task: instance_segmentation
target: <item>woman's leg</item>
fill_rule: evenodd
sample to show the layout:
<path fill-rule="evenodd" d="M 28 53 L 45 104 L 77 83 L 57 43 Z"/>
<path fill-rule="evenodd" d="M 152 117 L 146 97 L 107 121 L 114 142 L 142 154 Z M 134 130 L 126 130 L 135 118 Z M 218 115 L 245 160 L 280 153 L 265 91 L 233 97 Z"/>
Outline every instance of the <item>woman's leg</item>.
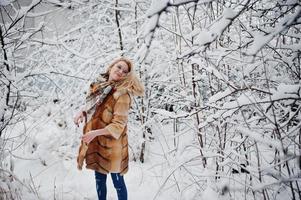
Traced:
<path fill-rule="evenodd" d="M 106 200 L 106 196 L 107 192 L 106 183 L 107 176 L 106 174 L 102 174 L 96 171 L 95 172 L 96 188 L 97 193 L 98 197 L 98 200 Z"/>
<path fill-rule="evenodd" d="M 127 200 L 127 189 L 124 181 L 124 177 L 119 174 L 121 173 L 111 173 L 111 175 L 115 189 L 116 189 L 118 197 L 118 200 Z"/>

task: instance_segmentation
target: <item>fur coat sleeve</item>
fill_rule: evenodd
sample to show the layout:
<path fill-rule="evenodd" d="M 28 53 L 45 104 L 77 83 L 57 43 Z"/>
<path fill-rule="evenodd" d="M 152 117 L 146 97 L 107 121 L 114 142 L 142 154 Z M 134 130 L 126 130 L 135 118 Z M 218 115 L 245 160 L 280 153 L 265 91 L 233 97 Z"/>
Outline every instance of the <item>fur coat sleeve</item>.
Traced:
<path fill-rule="evenodd" d="M 123 132 L 127 124 L 128 119 L 128 115 L 130 107 L 131 101 L 130 95 L 127 93 L 125 94 L 123 94 L 120 96 L 118 98 L 113 109 L 113 117 L 111 121 L 105 128 L 108 132 L 109 130 L 110 135 L 116 139 L 120 139 L 119 138 Z"/>

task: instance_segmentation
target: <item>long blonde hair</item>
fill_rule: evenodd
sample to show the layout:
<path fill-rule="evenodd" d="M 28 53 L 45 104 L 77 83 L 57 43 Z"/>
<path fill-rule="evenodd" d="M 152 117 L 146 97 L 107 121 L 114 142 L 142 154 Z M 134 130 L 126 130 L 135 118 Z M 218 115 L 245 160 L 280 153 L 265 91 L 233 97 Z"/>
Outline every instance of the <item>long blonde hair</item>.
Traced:
<path fill-rule="evenodd" d="M 117 82 L 115 86 L 117 90 L 120 90 L 125 89 L 129 92 L 136 96 L 143 96 L 144 94 L 144 87 L 143 85 L 135 73 L 132 61 L 124 57 L 119 57 L 121 58 L 116 59 L 108 66 L 106 72 L 102 75 L 108 80 L 110 72 L 110 71 L 114 65 L 120 61 L 122 61 L 126 63 L 129 69 L 129 71 L 127 75 L 125 76 L 123 80 Z"/>

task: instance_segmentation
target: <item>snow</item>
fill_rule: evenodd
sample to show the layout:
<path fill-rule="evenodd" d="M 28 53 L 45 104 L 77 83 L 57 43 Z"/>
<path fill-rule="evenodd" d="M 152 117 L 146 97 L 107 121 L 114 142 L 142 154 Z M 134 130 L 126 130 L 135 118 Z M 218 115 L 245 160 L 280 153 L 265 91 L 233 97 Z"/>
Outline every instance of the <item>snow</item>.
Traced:
<path fill-rule="evenodd" d="M 144 36 L 148 35 L 150 32 L 154 32 L 155 29 L 159 21 L 159 15 L 157 14 L 153 15 L 148 19 L 148 20 L 145 27 L 144 32 Z"/>
<path fill-rule="evenodd" d="M 200 199 L 207 200 L 207 199 L 214 200 L 218 200 L 220 199 L 216 191 L 213 190 L 210 186 L 209 184 L 203 193 L 202 196 L 202 198 Z"/>
<path fill-rule="evenodd" d="M 150 8 L 147 10 L 146 15 L 146 16 L 150 17 L 154 15 L 158 15 L 161 12 L 166 9 L 167 5 L 169 4 L 169 0 L 159 0 L 161 1 L 156 0 L 152 0 L 152 2 Z"/>
<path fill-rule="evenodd" d="M 233 10 L 229 8 L 226 8 L 223 13 L 221 18 L 212 24 L 210 26 L 208 29 L 201 30 L 198 35 L 196 39 L 196 43 L 200 46 L 201 46 L 209 44 L 214 41 L 217 37 L 221 35 L 224 30 L 228 27 L 236 15 L 236 12 Z"/>
<path fill-rule="evenodd" d="M 113 59 L 123 53 L 133 59 L 147 92 L 143 98 L 144 112 L 141 98 L 134 99 L 130 116 L 128 133 L 130 148 L 129 172 L 125 176 L 129 199 L 161 200 L 170 199 L 186 200 L 209 199 L 262 199 L 261 192 L 265 187 L 274 200 L 291 198 L 289 182 L 295 183 L 300 180 L 299 165 L 300 160 L 299 144 L 301 87 L 299 77 L 299 53 L 298 26 L 287 29 L 287 25 L 294 22 L 300 9 L 296 9 L 280 18 L 275 27 L 264 29 L 272 33 L 267 36 L 251 29 L 257 21 L 251 21 L 260 14 L 255 10 L 257 3 L 252 4 L 252 9 L 247 9 L 235 20 L 240 5 L 218 3 L 223 12 L 208 8 L 204 2 L 212 2 L 211 7 L 217 3 L 209 0 L 198 1 L 194 31 L 191 30 L 189 15 L 194 4 L 191 0 L 153 1 L 150 8 L 148 1 L 120 1 L 117 9 L 121 11 L 121 27 L 125 50 L 119 51 L 118 33 L 114 19 L 113 1 L 69 1 L 47 0 L 58 5 L 59 9 L 49 10 L 28 10 L 32 5 L 19 9 L 19 17 L 23 14 L 31 19 L 44 18 L 36 21 L 34 27 L 13 27 L 8 33 L 15 39 L 5 38 L 8 61 L 0 60 L 10 65 L 12 71 L 1 70 L 0 129 L 9 122 L 9 126 L 1 132 L 0 142 L 1 150 L 0 189 L 13 191 L 11 199 L 55 199 L 59 200 L 78 199 L 97 199 L 93 171 L 85 169 L 78 171 L 76 167 L 76 158 L 80 140 L 82 126 L 78 128 L 72 122 L 73 115 L 84 102 L 85 93 L 91 80 L 95 79 Z M 64 13 L 63 18 L 71 24 L 57 23 L 50 27 L 47 21 L 52 22 L 51 15 L 60 10 Z M 107 178 L 109 200 L 117 199 L 112 180 Z M 32 33 L 39 29 L 46 32 L 52 31 L 56 34 L 50 38 L 46 36 L 32 37 Z M 146 144 L 144 164 L 139 161 L 142 142 Z M 11 100 L 7 107 L 5 97 L 11 80 Z M 180 39 L 196 37 L 194 47 Z M 279 32 L 286 37 L 296 37 L 283 44 Z M 198 64 L 194 77 L 190 74 L 193 63 Z M 192 77 L 196 84 L 196 97 L 192 92 Z M 262 48 L 265 44 L 272 45 L 273 51 Z M 262 50 L 263 58 L 251 55 Z M 137 4 L 138 18 L 132 17 Z M 15 44 L 22 44 L 22 49 L 14 50 Z M 188 3 L 180 8 L 175 14 L 175 6 Z M 10 1 L 1 1 L 1 6 L 8 5 Z M 169 29 L 174 33 L 162 31 L 162 27 Z M 14 33 L 18 30 L 22 30 L 16 39 Z M 20 94 L 22 98 L 16 102 L 16 94 Z M 200 136 L 205 146 L 200 148 Z M 144 139 L 143 128 L 148 128 Z M 181 59 L 179 54 L 189 56 Z M 246 33 L 241 29 L 246 24 Z M 284 167 L 290 168 L 290 175 Z M 42 17 L 50 15 L 50 20 Z M 172 33 L 183 34 L 179 37 Z M 230 38 L 227 43 L 223 38 Z"/>
<path fill-rule="evenodd" d="M 0 0 L 0 5 L 2 6 L 6 6 L 13 2 L 15 0 Z"/>
<path fill-rule="evenodd" d="M 269 137 L 265 137 L 261 134 L 247 129 L 243 127 L 238 127 L 237 130 L 242 133 L 242 134 L 251 138 L 255 141 L 266 145 L 270 147 L 272 147 L 281 152 L 282 148 L 280 141 L 273 139 Z"/>
<path fill-rule="evenodd" d="M 54 10 L 50 10 L 42 12 L 35 13 L 31 12 L 27 14 L 27 17 L 31 17 L 34 18 L 38 17 L 53 14 L 51 13 L 56 12 L 60 10 L 62 8 L 58 8 Z"/>
<path fill-rule="evenodd" d="M 59 44 L 60 44 L 68 51 L 72 53 L 80 58 L 84 60 L 89 60 L 87 59 L 93 58 L 93 56 L 85 55 L 83 55 L 79 52 L 74 49 L 71 48 L 67 46 L 68 45 L 64 43 L 66 42 L 60 41 L 59 40 Z"/>
<path fill-rule="evenodd" d="M 234 12 L 234 10 L 229 8 L 225 8 L 223 12 L 223 15 L 225 19 L 233 19 L 236 15 L 238 13 Z"/>
<path fill-rule="evenodd" d="M 229 95 L 233 93 L 233 90 L 231 88 L 227 88 L 225 91 L 221 92 L 218 93 L 214 95 L 209 98 L 208 103 L 209 104 L 213 103 L 219 100 L 224 98 Z"/>
<path fill-rule="evenodd" d="M 265 34 L 258 33 L 254 33 L 254 42 L 252 48 L 250 49 L 250 53 L 251 55 L 255 54 L 265 45 L 273 38 L 273 34 L 263 35 Z"/>
<path fill-rule="evenodd" d="M 66 7 L 70 6 L 71 3 L 65 3 L 59 0 L 47 0 L 47 2 L 52 3 L 56 5 L 60 5 L 61 6 Z M 75 2 L 79 2 L 77 1 L 72 0 L 71 2 L 74 1 Z"/>
<path fill-rule="evenodd" d="M 289 98 L 296 98 L 296 99 L 300 98 L 301 92 L 301 84 L 290 85 L 282 83 L 277 87 L 277 90 L 275 91 L 271 97 L 273 100 Z"/>
<path fill-rule="evenodd" d="M 195 0 L 170 0 L 170 4 L 176 6 L 177 5 L 186 4 L 191 2 L 195 2 Z M 215 0 L 202 0 L 198 2 L 201 3 L 209 3 Z"/>
<path fill-rule="evenodd" d="M 296 20 L 300 18 L 301 11 L 301 7 L 299 5 L 296 9 L 295 13 L 292 14 L 288 16 L 286 16 L 279 21 L 275 28 L 269 31 L 269 33 L 265 34 L 265 35 L 261 33 L 254 33 L 254 40 L 253 44 L 250 48 L 249 52 L 249 55 L 254 55 L 267 44 L 277 35 L 286 29 L 287 27 L 288 26 Z"/>
<path fill-rule="evenodd" d="M 64 116 L 64 112 L 60 111 L 58 107 L 50 104 L 43 107 L 31 114 L 32 117 L 28 118 L 26 122 L 29 126 L 30 133 L 27 137 L 26 144 L 14 152 L 15 157 L 12 160 L 9 165 L 14 165 L 13 172 L 24 182 L 34 184 L 41 199 L 49 199 L 53 198 L 66 200 L 70 199 L 96 199 L 96 194 L 94 176 L 94 172 L 90 170 L 85 169 L 78 171 L 76 167 L 76 157 L 79 144 L 82 127 L 77 128 L 72 123 L 72 117 Z M 169 154 L 170 148 L 165 144 L 152 144 L 156 145 L 148 150 L 154 152 L 162 153 L 161 148 L 170 161 L 179 162 L 179 165 L 169 166 L 171 170 L 165 171 L 158 170 L 156 166 L 163 163 L 153 158 L 151 163 L 149 159 L 143 164 L 139 162 L 130 161 L 129 166 L 129 171 L 125 176 L 129 197 L 129 199 L 153 199 L 158 192 L 157 200 L 164 199 L 174 196 L 172 193 L 163 193 L 159 192 L 164 184 L 158 178 L 158 176 L 166 176 L 173 171 L 178 170 L 179 167 L 195 157 L 195 153 L 183 157 L 182 160 L 177 161 Z M 108 199 L 117 199 L 116 193 L 110 177 L 107 178 Z M 22 190 L 22 194 L 25 199 L 38 199 L 33 193 Z M 62 120 L 66 120 L 67 128 L 59 127 L 58 124 Z M 188 193 L 181 194 L 187 197 L 195 195 Z M 16 130 L 22 131 L 21 127 L 15 127 Z M 49 116 L 45 115 L 49 112 L 53 113 Z M 135 130 L 133 126 L 130 130 Z M 187 144 L 191 143 L 187 140 Z M 166 184 L 170 184 L 168 180 Z M 156 130 L 157 134 L 160 131 Z M 130 142 L 130 145 L 135 145 Z M 190 138 L 186 136 L 186 139 Z"/>
<path fill-rule="evenodd" d="M 40 3 L 41 0 L 33 0 L 29 6 L 27 6 L 21 7 L 18 13 L 19 18 L 20 17 L 26 14 L 34 7 L 39 3 Z"/>

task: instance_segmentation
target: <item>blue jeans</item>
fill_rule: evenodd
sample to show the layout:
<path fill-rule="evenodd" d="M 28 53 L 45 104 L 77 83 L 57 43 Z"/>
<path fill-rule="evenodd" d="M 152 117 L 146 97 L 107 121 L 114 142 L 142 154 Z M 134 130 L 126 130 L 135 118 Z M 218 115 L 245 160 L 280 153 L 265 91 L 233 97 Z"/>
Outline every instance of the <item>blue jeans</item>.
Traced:
<path fill-rule="evenodd" d="M 115 188 L 117 192 L 118 200 L 127 200 L 127 189 L 124 180 L 123 176 L 118 173 L 111 173 L 111 177 Z M 102 174 L 98 172 L 95 171 L 96 188 L 98 197 L 99 200 L 106 200 L 106 196 L 107 192 L 106 183 L 107 176 L 106 174 Z"/>

